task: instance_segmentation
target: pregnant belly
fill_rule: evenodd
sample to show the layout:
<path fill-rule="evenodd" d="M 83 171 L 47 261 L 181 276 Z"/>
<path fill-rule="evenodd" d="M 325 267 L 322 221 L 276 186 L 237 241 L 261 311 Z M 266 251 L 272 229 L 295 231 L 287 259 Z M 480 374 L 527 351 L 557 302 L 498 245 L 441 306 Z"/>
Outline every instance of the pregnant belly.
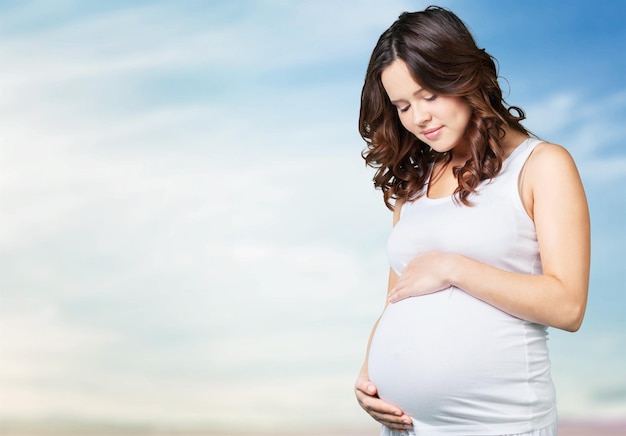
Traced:
<path fill-rule="evenodd" d="M 381 398 L 400 407 L 415 419 L 425 422 L 452 424 L 467 421 L 499 419 L 494 415 L 502 415 L 502 419 L 515 419 L 514 414 L 528 402 L 528 376 L 527 345 L 529 340 L 545 344 L 545 329 L 511 316 L 455 288 L 451 288 L 434 294 L 406 299 L 388 306 L 380 320 L 371 343 L 368 366 L 370 378 L 377 386 Z"/>

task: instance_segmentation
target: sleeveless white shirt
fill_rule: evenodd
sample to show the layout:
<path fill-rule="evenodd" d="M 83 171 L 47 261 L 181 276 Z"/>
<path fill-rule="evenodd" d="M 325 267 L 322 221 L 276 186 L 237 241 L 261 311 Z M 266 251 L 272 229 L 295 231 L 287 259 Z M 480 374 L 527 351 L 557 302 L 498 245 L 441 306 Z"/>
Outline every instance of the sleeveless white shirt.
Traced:
<path fill-rule="evenodd" d="M 550 373 L 546 327 L 514 317 L 454 287 L 439 292 L 406 299 L 388 306 L 378 324 L 371 343 L 368 366 L 370 379 L 377 385 L 381 398 L 400 407 L 412 417 L 417 435 L 486 435 L 522 433 L 548 426 L 556 420 L 555 393 Z M 457 253 L 504 270 L 527 274 L 540 274 L 542 270 L 534 223 L 526 213 L 519 194 L 518 181 L 521 169 L 539 140 L 531 138 L 519 145 L 503 163 L 502 171 L 493 179 L 480 184 L 476 194 L 469 196 L 473 206 L 460 205 L 450 197 L 431 199 L 425 196 L 403 205 L 398 223 L 394 226 L 388 242 L 388 253 L 391 266 L 399 275 L 413 257 L 427 251 Z"/>

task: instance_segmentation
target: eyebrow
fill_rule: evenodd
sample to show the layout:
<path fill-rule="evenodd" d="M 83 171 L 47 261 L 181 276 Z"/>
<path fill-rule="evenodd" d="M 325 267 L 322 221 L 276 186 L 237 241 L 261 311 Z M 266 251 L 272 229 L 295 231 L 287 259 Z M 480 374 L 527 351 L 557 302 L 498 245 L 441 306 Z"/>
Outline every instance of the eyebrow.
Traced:
<path fill-rule="evenodd" d="M 394 105 L 398 104 L 399 102 L 403 102 L 407 100 L 403 99 L 399 99 L 397 100 L 391 100 L 391 103 Z M 424 89 L 422 88 L 418 88 L 412 95 L 414 96 L 419 93 L 424 91 Z"/>

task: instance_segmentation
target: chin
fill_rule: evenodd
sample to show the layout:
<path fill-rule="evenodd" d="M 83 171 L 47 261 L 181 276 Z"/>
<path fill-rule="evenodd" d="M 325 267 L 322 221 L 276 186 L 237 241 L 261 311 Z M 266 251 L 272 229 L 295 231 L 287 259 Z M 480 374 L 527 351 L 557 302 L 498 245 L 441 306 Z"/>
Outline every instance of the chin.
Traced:
<path fill-rule="evenodd" d="M 432 147 L 431 145 L 432 150 L 441 154 L 449 152 L 453 149 L 452 148 Z"/>
<path fill-rule="evenodd" d="M 455 148 L 453 147 L 447 147 L 435 144 L 436 145 L 429 144 L 428 142 L 422 141 L 427 145 L 434 151 L 438 153 L 445 153 L 449 152 Z"/>
<path fill-rule="evenodd" d="M 424 138 L 418 138 L 427 145 L 434 151 L 438 153 L 445 153 L 453 151 L 458 145 L 458 141 L 451 144 L 449 141 L 443 142 L 445 141 L 429 141 Z"/>

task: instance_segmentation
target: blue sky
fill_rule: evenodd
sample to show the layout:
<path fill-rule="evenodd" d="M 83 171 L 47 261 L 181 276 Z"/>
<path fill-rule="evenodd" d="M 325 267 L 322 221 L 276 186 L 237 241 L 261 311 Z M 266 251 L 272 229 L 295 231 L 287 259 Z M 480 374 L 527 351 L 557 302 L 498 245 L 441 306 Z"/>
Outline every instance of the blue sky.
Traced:
<path fill-rule="evenodd" d="M 352 384 L 360 366 L 370 328 L 383 306 L 387 271 L 385 245 L 391 219 L 359 155 L 363 145 L 356 130 L 360 90 L 368 58 L 377 38 L 402 11 L 422 9 L 429 1 L 108 1 L 0 1 L 0 422 L 65 420 L 81 422 L 242 429 L 255 422 L 255 429 L 358 428 L 372 425 L 353 399 Z M 626 113 L 625 5 L 620 2 L 501 1 L 440 1 L 467 22 L 479 44 L 496 57 L 510 88 L 508 101 L 526 109 L 529 128 L 544 139 L 565 145 L 576 159 L 588 194 L 593 224 L 592 278 L 587 316 L 580 333 L 552 332 L 550 343 L 562 417 L 604 420 L 626 415 L 625 249 Z"/>

